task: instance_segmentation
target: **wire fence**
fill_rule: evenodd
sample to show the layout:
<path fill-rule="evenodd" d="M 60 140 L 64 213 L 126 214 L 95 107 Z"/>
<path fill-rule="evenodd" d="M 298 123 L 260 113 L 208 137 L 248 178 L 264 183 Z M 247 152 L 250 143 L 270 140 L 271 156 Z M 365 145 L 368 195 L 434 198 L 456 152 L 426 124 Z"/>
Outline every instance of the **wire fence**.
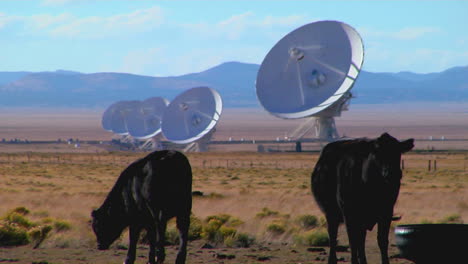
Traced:
<path fill-rule="evenodd" d="M 202 155 L 189 156 L 192 167 L 199 168 L 225 168 L 229 169 L 242 168 L 259 168 L 282 169 L 313 169 L 318 159 L 319 154 L 296 156 L 285 158 L 281 156 L 273 155 L 271 159 L 266 155 L 262 155 L 260 159 L 250 156 L 247 158 L 230 158 L 229 155 L 222 155 L 222 158 L 216 158 L 214 154 L 207 158 Z M 125 166 L 144 156 L 146 153 L 133 153 L 129 154 L 113 153 L 95 153 L 91 154 L 87 153 L 73 153 L 69 154 L 59 153 L 0 153 L 0 164 L 11 163 L 29 163 L 52 164 L 100 164 Z M 468 171 L 468 154 L 451 154 L 423 155 L 415 154 L 413 155 L 405 155 L 401 162 L 402 169 L 418 169 L 430 171 L 445 170 L 457 170 Z"/>

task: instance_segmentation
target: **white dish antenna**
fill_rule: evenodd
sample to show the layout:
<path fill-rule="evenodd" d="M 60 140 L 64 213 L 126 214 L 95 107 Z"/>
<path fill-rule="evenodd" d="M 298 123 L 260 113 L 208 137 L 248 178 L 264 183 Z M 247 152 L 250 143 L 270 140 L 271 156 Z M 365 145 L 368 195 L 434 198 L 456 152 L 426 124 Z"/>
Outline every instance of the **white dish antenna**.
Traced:
<path fill-rule="evenodd" d="M 128 127 L 128 122 L 130 118 L 131 115 L 139 105 L 141 103 L 138 101 L 122 101 L 118 102 L 113 114 L 110 119 L 110 123 L 112 132 L 119 135 L 124 136 L 129 134 Z"/>
<path fill-rule="evenodd" d="M 188 90 L 177 96 L 168 106 L 163 114 L 162 123 L 162 132 L 166 139 L 174 143 L 181 144 L 193 143 L 191 145 L 197 145 L 194 150 L 203 151 L 207 150 L 207 145 L 214 131 L 214 128 L 220 117 L 222 110 L 222 101 L 221 97 L 217 91 L 208 87 L 197 87 Z"/>
<path fill-rule="evenodd" d="M 161 126 L 162 116 L 164 111 L 169 103 L 167 99 L 160 97 L 153 97 L 145 100 L 139 103 L 137 107 L 133 108 L 127 123 L 128 129 L 129 134 L 134 138 L 140 140 L 146 140 L 156 136 L 161 132 Z"/>
<path fill-rule="evenodd" d="M 101 123 L 104 130 L 111 132 L 113 132 L 112 129 L 112 117 L 115 113 L 119 106 L 122 102 L 117 102 L 115 103 L 114 103 L 107 108 L 103 114 Z"/>
<path fill-rule="evenodd" d="M 317 137 L 330 140 L 338 137 L 333 117 L 340 116 L 342 110 L 346 110 L 351 95 L 350 91 L 361 69 L 364 55 L 362 40 L 357 31 L 347 24 L 336 21 L 320 21 L 305 25 L 294 30 L 281 39 L 270 51 L 263 60 L 258 73 L 256 83 L 257 98 L 263 107 L 272 114 L 281 118 L 297 118 L 316 117 L 315 126 Z M 295 139 L 301 138 L 310 129 L 310 125 L 307 129 L 301 128 L 293 132 Z"/>

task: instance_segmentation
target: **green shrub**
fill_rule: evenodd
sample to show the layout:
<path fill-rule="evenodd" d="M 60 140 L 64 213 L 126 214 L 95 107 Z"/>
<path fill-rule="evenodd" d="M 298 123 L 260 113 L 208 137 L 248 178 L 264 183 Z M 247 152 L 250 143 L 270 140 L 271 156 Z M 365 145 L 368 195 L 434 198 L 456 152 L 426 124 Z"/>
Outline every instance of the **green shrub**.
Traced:
<path fill-rule="evenodd" d="M 296 221 L 300 226 L 301 227 L 305 229 L 311 229 L 318 226 L 318 220 L 316 216 L 310 215 L 302 215 L 298 217 L 297 217 Z"/>
<path fill-rule="evenodd" d="M 72 227 L 70 223 L 64 220 L 56 220 L 53 225 L 54 229 L 58 232 L 62 232 L 70 230 Z"/>
<path fill-rule="evenodd" d="M 203 228 L 202 221 L 193 215 L 191 215 L 190 218 L 190 225 L 189 229 L 188 236 L 189 241 L 191 241 L 199 239 L 202 237 L 201 233 L 202 235 Z"/>
<path fill-rule="evenodd" d="M 30 243 L 30 241 L 26 229 L 14 223 L 6 222 L 0 222 L 0 246 L 16 246 L 25 245 L 29 243 Z"/>
<path fill-rule="evenodd" d="M 219 229 L 219 231 L 221 234 L 223 238 L 230 237 L 234 237 L 236 235 L 237 231 L 235 228 L 225 226 L 221 226 Z"/>
<path fill-rule="evenodd" d="M 280 212 L 271 210 L 269 208 L 265 207 L 261 209 L 263 210 L 255 215 L 257 216 L 255 217 L 262 218 L 272 216 L 278 216 Z"/>
<path fill-rule="evenodd" d="M 251 246 L 255 241 L 255 238 L 244 233 L 239 233 L 236 237 L 234 244 L 235 247 L 247 248 Z"/>
<path fill-rule="evenodd" d="M 172 227 L 168 227 L 165 234 L 166 242 L 169 245 L 178 245 L 179 243 L 179 233 L 176 227 L 174 226 L 170 226 Z"/>
<path fill-rule="evenodd" d="M 313 229 L 302 234 L 294 237 L 294 241 L 299 244 L 307 246 L 328 246 L 329 244 L 329 239 L 328 234 L 325 230 L 320 228 L 321 229 Z"/>
<path fill-rule="evenodd" d="M 234 245 L 236 240 L 236 235 L 237 231 L 235 227 L 236 227 L 244 223 L 240 219 L 233 217 L 227 214 L 220 214 L 218 215 L 213 215 L 206 218 L 202 227 L 201 237 L 211 242 L 218 244 L 226 244 L 230 246 Z"/>
<path fill-rule="evenodd" d="M 218 221 L 222 224 L 223 224 L 227 223 L 231 216 L 227 214 L 220 214 L 216 215 L 208 216 L 205 220 L 205 222 L 209 222 L 214 219 Z"/>
<path fill-rule="evenodd" d="M 34 248 L 35 249 L 39 247 L 41 243 L 45 240 L 52 229 L 52 226 L 48 225 L 44 225 L 46 226 L 41 226 L 33 228 L 27 232 L 28 235 L 34 243 L 33 249 Z"/>
<path fill-rule="evenodd" d="M 279 235 L 284 233 L 286 231 L 286 227 L 284 223 L 278 222 L 275 221 L 275 222 L 270 223 L 267 227 L 267 231 L 275 235 Z"/>
<path fill-rule="evenodd" d="M 24 216 L 29 214 L 30 212 L 31 211 L 24 207 L 18 207 L 14 209 L 10 212 L 14 212 L 20 214 Z"/>
<path fill-rule="evenodd" d="M 30 228 L 35 226 L 36 224 L 27 219 L 24 214 L 13 211 L 11 212 L 5 216 L 4 220 L 12 224 L 16 224 L 22 227 L 26 228 Z"/>

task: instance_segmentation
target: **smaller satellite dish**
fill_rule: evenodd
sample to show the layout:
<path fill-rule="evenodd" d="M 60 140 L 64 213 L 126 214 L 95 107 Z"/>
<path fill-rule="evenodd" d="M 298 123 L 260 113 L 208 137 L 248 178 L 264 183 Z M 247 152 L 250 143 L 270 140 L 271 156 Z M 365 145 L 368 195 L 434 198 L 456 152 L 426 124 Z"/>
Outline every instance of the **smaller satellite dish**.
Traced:
<path fill-rule="evenodd" d="M 111 132 L 112 132 L 112 117 L 115 113 L 119 106 L 122 102 L 115 102 L 107 108 L 103 114 L 101 123 L 104 130 Z"/>
<path fill-rule="evenodd" d="M 221 97 L 217 91 L 208 87 L 197 87 L 188 90 L 177 96 L 168 106 L 163 114 L 162 123 L 162 132 L 166 139 L 174 143 L 181 144 L 191 143 L 201 139 L 209 135 L 212 131 L 219 119 L 222 111 L 222 101 Z"/>
<path fill-rule="evenodd" d="M 130 117 L 131 113 L 135 112 L 137 107 L 140 105 L 140 101 L 121 101 L 119 102 L 118 102 L 113 114 L 110 119 L 110 124 L 112 132 L 116 134 L 124 136 L 129 134 L 128 129 L 128 121 Z"/>
<path fill-rule="evenodd" d="M 132 108 L 132 111 L 129 115 L 127 125 L 129 134 L 134 138 L 140 140 L 145 140 L 153 137 L 157 135 L 161 132 L 161 126 L 162 116 L 164 111 L 169 103 L 167 99 L 160 97 L 153 97 L 145 100 L 140 103 L 138 107 Z"/>

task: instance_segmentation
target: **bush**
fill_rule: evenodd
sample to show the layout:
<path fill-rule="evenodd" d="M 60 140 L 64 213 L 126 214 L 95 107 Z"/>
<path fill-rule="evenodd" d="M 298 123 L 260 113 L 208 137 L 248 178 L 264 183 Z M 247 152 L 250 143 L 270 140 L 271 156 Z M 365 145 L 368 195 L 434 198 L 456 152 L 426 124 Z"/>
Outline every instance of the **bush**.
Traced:
<path fill-rule="evenodd" d="M 170 226 L 172 227 L 167 228 L 165 235 L 166 240 L 165 243 L 169 245 L 178 245 L 179 243 L 179 233 L 176 227 L 174 226 Z"/>
<path fill-rule="evenodd" d="M 191 215 L 190 218 L 190 225 L 189 229 L 188 236 L 189 241 L 191 241 L 199 239 L 202 237 L 202 229 L 203 231 L 202 221 L 193 215 Z"/>
<path fill-rule="evenodd" d="M 28 231 L 28 235 L 32 240 L 34 243 L 33 249 L 34 248 L 35 249 L 39 247 L 42 242 L 46 239 L 49 233 L 52 229 L 52 226 L 48 225 L 43 226 L 37 227 L 36 227 Z"/>
<path fill-rule="evenodd" d="M 205 219 L 205 223 L 202 228 L 201 237 L 211 242 L 218 244 L 225 244 L 229 246 L 234 246 L 236 243 L 237 235 L 236 237 L 237 232 L 236 228 L 244 222 L 237 218 L 231 216 L 227 214 L 221 214 L 209 216 Z"/>
<path fill-rule="evenodd" d="M 45 240 L 54 228 L 57 232 L 62 232 L 71 229 L 71 224 L 66 221 L 60 220 L 55 220 L 51 218 L 46 218 L 39 222 L 34 222 L 25 217 L 31 212 L 24 207 L 17 207 L 0 219 L 0 246 L 14 246 L 25 245 L 34 242 L 34 248 L 39 247 L 41 243 Z"/>
<path fill-rule="evenodd" d="M 294 237 L 295 242 L 302 245 L 309 246 L 328 246 L 329 244 L 329 240 L 328 233 L 323 229 L 315 229 L 308 231 L 301 235 Z"/>
<path fill-rule="evenodd" d="M 247 248 L 251 246 L 255 241 L 255 238 L 250 236 L 249 235 L 244 233 L 241 233 L 237 235 L 234 244 L 235 247 Z"/>
<path fill-rule="evenodd" d="M 7 222 L 0 222 L 0 246 L 19 246 L 28 244 L 30 242 L 26 229 L 16 224 Z"/>
<path fill-rule="evenodd" d="M 318 226 L 318 220 L 316 216 L 310 215 L 300 215 L 296 220 L 296 221 L 300 226 L 301 227 L 305 229 L 311 229 Z"/>
<path fill-rule="evenodd" d="M 271 222 L 267 227 L 267 231 L 275 235 L 279 235 L 284 233 L 286 231 L 286 227 L 284 223 L 276 222 Z"/>
<path fill-rule="evenodd" d="M 53 225 L 54 229 L 58 232 L 62 232 L 70 230 L 72 227 L 70 223 L 64 220 L 56 220 Z"/>
<path fill-rule="evenodd" d="M 36 225 L 36 224 L 32 222 L 28 219 L 24 216 L 26 215 L 13 211 L 11 212 L 5 216 L 4 221 L 5 221 L 12 224 L 16 224 L 20 226 L 20 227 L 29 228 L 30 228 Z"/>
<path fill-rule="evenodd" d="M 278 216 L 280 212 L 271 210 L 269 208 L 265 207 L 261 209 L 263 210 L 255 215 L 257 216 L 255 217 L 262 218 L 272 216 Z"/>

